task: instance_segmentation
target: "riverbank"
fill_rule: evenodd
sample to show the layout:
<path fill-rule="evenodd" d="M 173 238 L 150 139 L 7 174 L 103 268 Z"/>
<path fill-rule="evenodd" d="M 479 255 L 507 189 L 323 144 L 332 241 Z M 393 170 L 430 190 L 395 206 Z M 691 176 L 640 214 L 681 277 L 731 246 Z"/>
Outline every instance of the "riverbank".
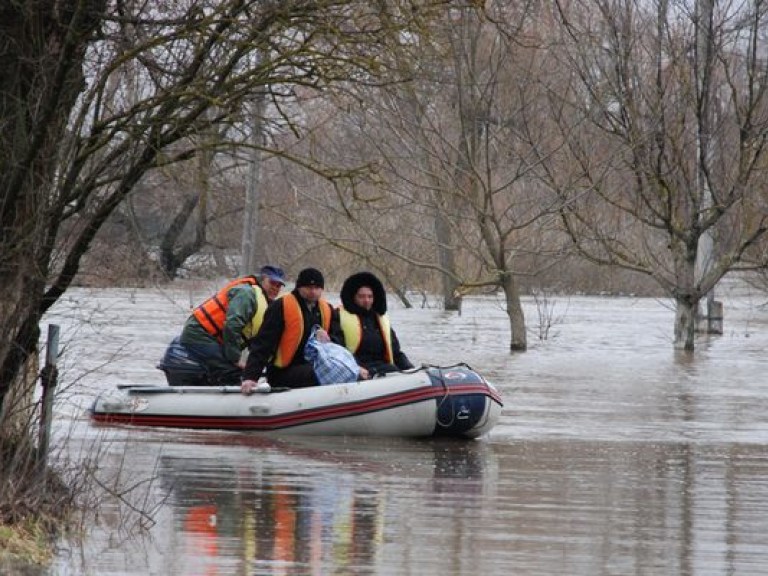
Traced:
<path fill-rule="evenodd" d="M 9 573 L 11 567 L 18 566 L 43 566 L 49 563 L 53 557 L 54 543 L 48 531 L 35 522 L 26 522 L 19 525 L 0 525 L 0 568 L 3 574 Z"/>

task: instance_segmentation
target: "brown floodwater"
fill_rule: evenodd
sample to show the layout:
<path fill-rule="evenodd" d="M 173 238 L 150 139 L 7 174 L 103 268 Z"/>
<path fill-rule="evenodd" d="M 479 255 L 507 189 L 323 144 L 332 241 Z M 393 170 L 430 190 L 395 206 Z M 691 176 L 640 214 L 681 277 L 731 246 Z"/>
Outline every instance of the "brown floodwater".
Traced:
<path fill-rule="evenodd" d="M 57 405 L 56 441 L 70 461 L 92 466 L 102 485 L 123 498 L 99 497 L 80 537 L 63 538 L 48 575 L 402 575 L 559 574 L 582 575 L 743 575 L 768 573 L 768 381 L 765 356 L 768 334 L 764 297 L 743 288 L 724 293 L 725 334 L 701 338 L 694 356 L 674 352 L 671 340 L 673 314 L 668 303 L 651 299 L 564 297 L 525 302 L 531 350 L 512 356 L 507 351 L 509 338 L 500 298 L 468 299 L 461 316 L 427 308 L 407 310 L 390 301 L 394 327 L 413 363 L 451 364 L 463 360 L 497 384 L 506 403 L 500 422 L 488 436 L 475 441 L 453 441 L 263 436 L 259 434 L 93 427 L 84 410 L 97 392 L 120 383 L 164 383 L 154 365 L 198 295 L 168 290 L 109 290 L 75 293 L 49 317 L 65 327 L 64 382 L 70 382 Z"/>

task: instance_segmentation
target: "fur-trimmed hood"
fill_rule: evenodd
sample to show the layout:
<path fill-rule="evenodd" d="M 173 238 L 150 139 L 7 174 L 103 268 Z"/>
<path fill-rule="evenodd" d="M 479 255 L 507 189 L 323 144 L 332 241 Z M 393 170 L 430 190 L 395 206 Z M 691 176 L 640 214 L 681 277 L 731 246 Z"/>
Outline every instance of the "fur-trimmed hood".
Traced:
<path fill-rule="evenodd" d="M 348 277 L 343 284 L 340 295 L 343 307 L 348 311 L 355 314 L 364 314 L 366 311 L 358 306 L 354 302 L 354 296 L 361 287 L 366 286 L 371 288 L 374 296 L 373 311 L 381 315 L 385 314 L 387 310 L 386 293 L 383 285 L 379 279 L 372 273 L 368 272 L 359 272 Z"/>

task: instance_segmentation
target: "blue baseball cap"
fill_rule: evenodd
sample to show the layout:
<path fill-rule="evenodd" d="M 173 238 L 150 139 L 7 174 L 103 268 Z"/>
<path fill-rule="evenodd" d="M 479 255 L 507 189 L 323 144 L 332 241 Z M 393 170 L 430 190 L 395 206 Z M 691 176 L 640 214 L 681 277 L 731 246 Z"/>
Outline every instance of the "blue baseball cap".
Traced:
<path fill-rule="evenodd" d="M 260 273 L 261 278 L 267 278 L 275 282 L 285 285 L 286 283 L 284 271 L 279 267 L 270 265 L 266 265 L 261 268 Z"/>

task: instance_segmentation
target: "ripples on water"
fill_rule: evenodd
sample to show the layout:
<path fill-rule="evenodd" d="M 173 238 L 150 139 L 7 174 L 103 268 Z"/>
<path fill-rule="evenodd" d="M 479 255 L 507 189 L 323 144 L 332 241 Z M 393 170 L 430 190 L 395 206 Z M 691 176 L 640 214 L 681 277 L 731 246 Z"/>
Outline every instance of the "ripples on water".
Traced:
<path fill-rule="evenodd" d="M 768 404 L 765 381 L 766 318 L 758 297 L 745 293 L 725 297 L 725 335 L 702 339 L 694 359 L 672 351 L 672 311 L 664 303 L 643 298 L 555 298 L 548 340 L 536 339 L 539 307 L 526 301 L 530 349 L 526 354 L 508 355 L 508 325 L 496 299 L 468 299 L 461 316 L 428 309 L 404 310 L 391 301 L 393 324 L 411 360 L 442 365 L 465 361 L 497 384 L 507 402 L 500 423 L 488 437 L 471 443 L 372 439 L 272 438 L 248 434 L 91 428 L 82 410 L 97 391 L 125 382 L 164 384 L 154 365 L 168 340 L 182 324 L 189 305 L 208 293 L 109 290 L 85 294 L 76 292 L 51 315 L 70 337 L 62 380 L 73 382 L 57 408 L 59 435 L 70 437 L 68 451 L 76 459 L 100 450 L 101 476 L 117 486 L 138 485 L 127 497 L 134 509 L 106 501 L 82 544 L 67 540 L 49 574 L 220 574 L 586 574 L 763 574 L 768 572 Z"/>

